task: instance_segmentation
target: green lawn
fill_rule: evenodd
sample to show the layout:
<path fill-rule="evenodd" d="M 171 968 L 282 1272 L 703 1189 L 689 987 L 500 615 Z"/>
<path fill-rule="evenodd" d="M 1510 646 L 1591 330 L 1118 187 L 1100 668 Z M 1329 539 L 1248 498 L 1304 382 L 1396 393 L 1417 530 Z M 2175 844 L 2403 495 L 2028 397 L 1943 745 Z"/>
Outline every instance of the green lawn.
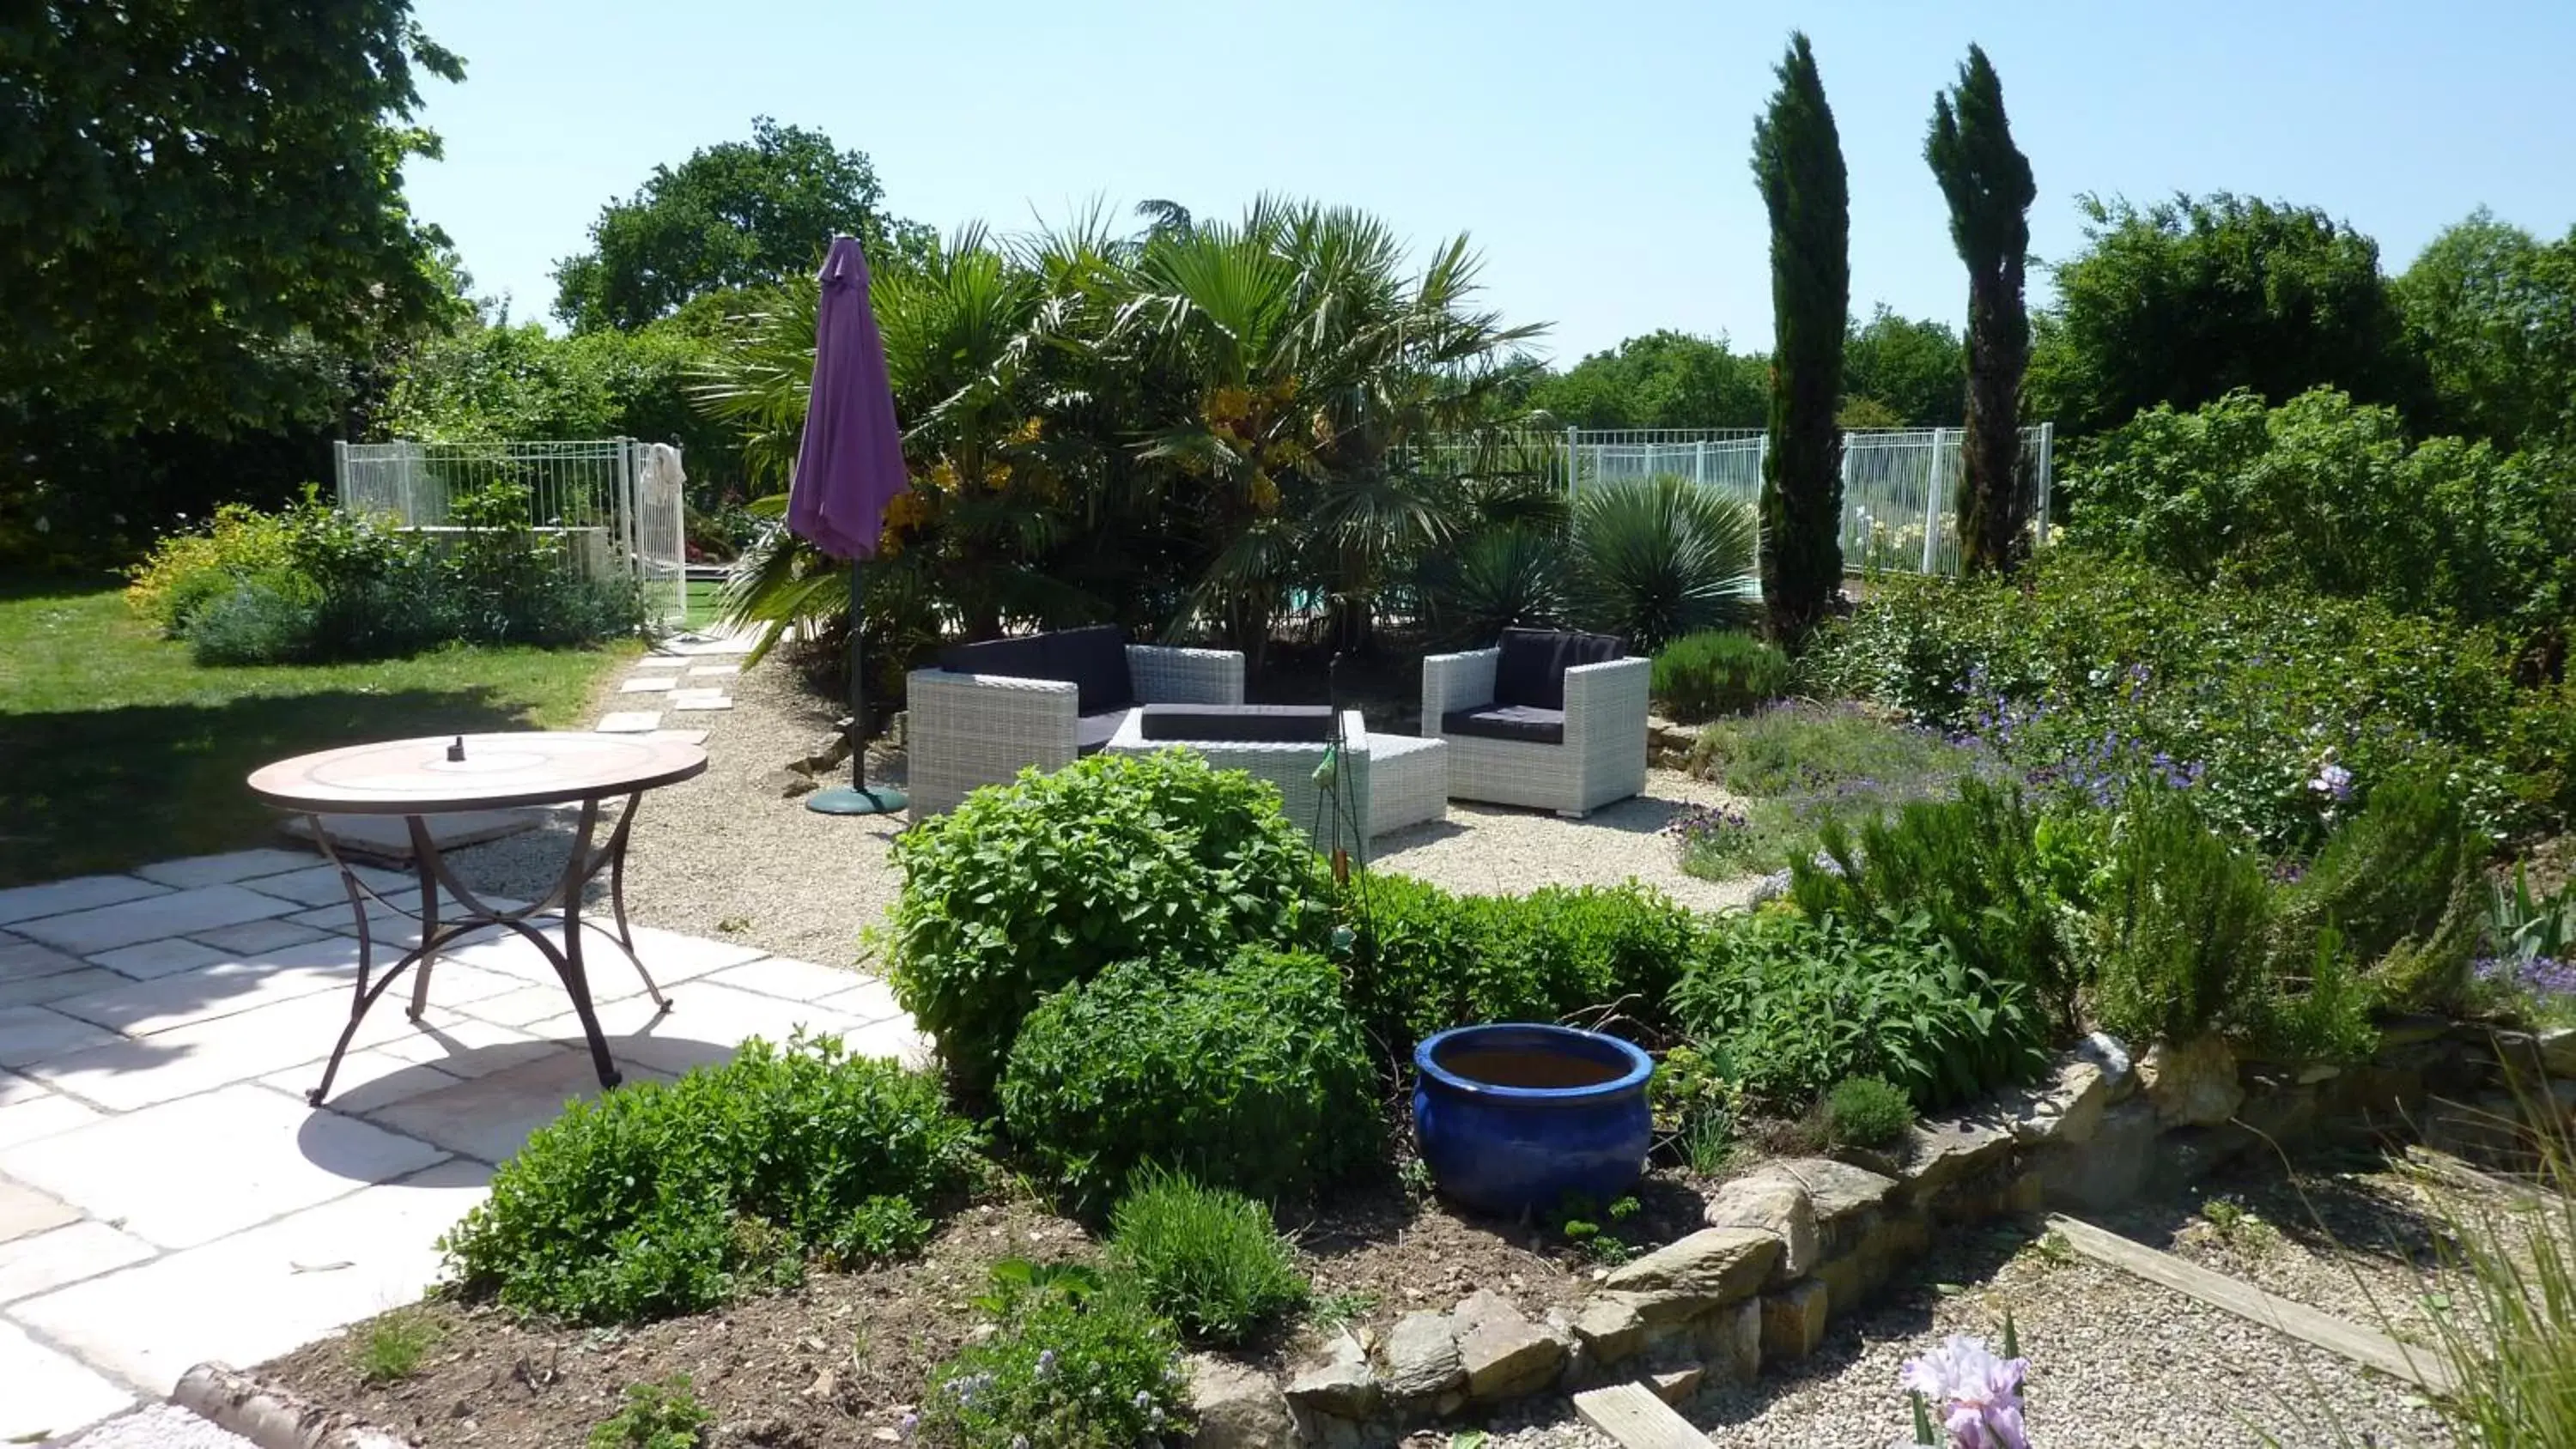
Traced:
<path fill-rule="evenodd" d="M 691 580 L 686 583 L 685 608 L 682 627 L 693 629 L 702 628 L 714 623 L 721 613 L 724 582 L 714 580 Z"/>
<path fill-rule="evenodd" d="M 406 660 L 330 666 L 196 667 L 185 649 L 130 615 L 113 583 L 33 581 L 0 588 L 0 888 L 257 844 L 272 836 L 275 816 L 249 798 L 242 781 L 254 767 L 289 754 L 374 739 L 462 731 L 578 725 L 597 679 L 641 646 L 563 651 L 457 648 Z"/>

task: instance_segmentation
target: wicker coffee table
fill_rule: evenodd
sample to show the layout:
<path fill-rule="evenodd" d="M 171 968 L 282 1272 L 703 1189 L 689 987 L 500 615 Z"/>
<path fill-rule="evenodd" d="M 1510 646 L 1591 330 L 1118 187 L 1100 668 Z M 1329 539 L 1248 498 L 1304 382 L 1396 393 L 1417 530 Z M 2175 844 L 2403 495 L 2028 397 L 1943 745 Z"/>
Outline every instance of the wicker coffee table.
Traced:
<path fill-rule="evenodd" d="M 355 746 L 300 756 L 265 766 L 248 777 L 251 792 L 276 809 L 312 816 L 313 840 L 339 873 L 355 916 L 361 957 L 351 1013 L 309 1102 L 321 1105 L 361 1021 L 405 969 L 417 966 L 408 1014 L 416 1021 L 426 1009 L 433 966 L 441 949 L 474 932 L 497 926 L 526 937 L 542 952 L 570 996 L 603 1087 L 621 1080 L 596 1020 L 582 949 L 582 927 L 609 933 L 638 971 L 659 1010 L 671 1008 L 636 953 L 623 899 L 623 867 L 632 825 L 644 791 L 696 777 L 708 767 L 700 747 L 633 736 L 561 732 L 527 732 L 430 737 Z M 545 899 L 506 911 L 482 900 L 449 871 L 425 817 L 447 813 L 577 803 L 581 808 L 567 864 Z M 334 814 L 395 815 L 406 819 L 420 891 L 417 911 L 378 895 L 336 851 L 320 817 Z M 373 973 L 370 901 L 420 924 L 421 943 L 380 974 Z M 581 917 L 582 888 L 605 870 L 616 931 Z M 605 845 L 594 846 L 603 802 L 622 795 L 626 803 Z M 441 919 L 440 888 L 462 908 L 457 918 Z M 560 920 L 560 946 L 542 927 Z"/>

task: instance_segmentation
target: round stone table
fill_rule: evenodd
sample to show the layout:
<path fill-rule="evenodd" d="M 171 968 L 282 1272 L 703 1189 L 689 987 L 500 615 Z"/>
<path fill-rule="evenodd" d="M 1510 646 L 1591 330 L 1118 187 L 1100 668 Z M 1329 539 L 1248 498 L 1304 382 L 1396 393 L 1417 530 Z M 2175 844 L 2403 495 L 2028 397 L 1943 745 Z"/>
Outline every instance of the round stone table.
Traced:
<path fill-rule="evenodd" d="M 629 735 L 563 732 L 515 732 L 429 737 L 352 746 L 285 759 L 258 769 L 247 780 L 253 794 L 277 809 L 311 816 L 314 840 L 339 873 L 355 915 L 361 955 L 351 1015 L 309 1100 L 320 1106 L 364 1015 L 406 969 L 417 966 L 408 1014 L 416 1021 L 426 1008 L 433 966 L 441 948 L 473 933 L 497 926 L 526 937 L 546 956 L 572 1001 L 603 1087 L 620 1081 L 596 1019 L 582 951 L 582 927 L 609 933 L 601 923 L 581 919 L 584 885 L 606 870 L 617 944 L 637 969 L 659 1010 L 671 1009 L 635 950 L 623 899 L 623 867 L 632 824 L 644 791 L 696 777 L 707 769 L 706 754 L 698 746 Z M 571 804 L 581 806 L 567 865 L 543 900 L 507 910 L 488 904 L 452 875 L 441 855 L 426 817 L 455 812 Z M 333 814 L 395 815 L 406 818 L 420 891 L 418 910 L 385 900 L 336 851 L 321 816 Z M 421 943 L 381 974 L 373 973 L 369 902 L 420 923 Z M 603 802 L 622 796 L 626 802 L 605 845 L 594 846 Z M 462 913 L 444 921 L 439 908 L 442 887 Z M 560 920 L 560 945 L 542 927 Z"/>

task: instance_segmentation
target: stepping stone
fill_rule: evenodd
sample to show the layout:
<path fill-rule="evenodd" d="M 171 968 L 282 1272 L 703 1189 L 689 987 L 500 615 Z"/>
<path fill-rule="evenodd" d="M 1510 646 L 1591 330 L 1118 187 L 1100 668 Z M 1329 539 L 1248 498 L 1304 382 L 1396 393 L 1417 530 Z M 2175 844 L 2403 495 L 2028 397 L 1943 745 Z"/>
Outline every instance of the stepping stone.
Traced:
<path fill-rule="evenodd" d="M 673 742 L 694 745 L 703 745 L 710 731 L 702 729 L 652 729 L 646 737 L 657 742 Z"/>
<path fill-rule="evenodd" d="M 689 677 L 719 677 L 739 675 L 741 665 L 733 663 L 698 665 L 688 668 L 686 672 Z"/>
<path fill-rule="evenodd" d="M 670 697 L 672 710 L 685 712 L 730 710 L 733 702 L 729 695 L 714 689 L 699 690 L 674 690 Z"/>
<path fill-rule="evenodd" d="M 71 913 L 164 893 L 169 888 L 131 876 L 95 875 L 0 891 L 0 926 L 37 918 Z"/>
<path fill-rule="evenodd" d="M 678 680 L 666 675 L 650 675 L 630 678 L 622 682 L 619 688 L 620 694 L 656 693 L 674 690 Z"/>
<path fill-rule="evenodd" d="M 687 662 L 685 656 L 673 655 L 665 655 L 656 653 L 644 656 L 636 662 L 636 667 L 646 669 L 679 668 Z"/>
<path fill-rule="evenodd" d="M 25 937 L 77 954 L 86 955 L 189 932 L 289 914 L 297 907 L 295 901 L 232 884 L 222 884 L 137 898 L 113 905 L 23 922 L 16 929 Z"/>
<path fill-rule="evenodd" d="M 167 938 L 95 954 L 90 958 L 93 963 L 137 980 L 150 979 L 193 970 L 228 960 L 228 953 L 184 938 Z"/>
<path fill-rule="evenodd" d="M 321 818 L 335 848 L 345 855 L 407 867 L 412 861 L 412 849 L 406 822 L 402 817 L 370 815 L 326 815 Z M 454 812 L 423 817 L 433 843 L 442 852 L 499 839 L 538 827 L 544 817 L 540 812 L 520 810 Z M 311 816 L 289 816 L 282 825 L 286 834 L 301 839 L 311 839 Z M 335 885 L 333 899 L 340 899 Z"/>
<path fill-rule="evenodd" d="M 141 867 L 134 874 L 152 881 L 181 889 L 236 882 L 259 876 L 273 875 L 314 865 L 313 853 L 269 848 L 262 848 L 155 863 Z"/>
<path fill-rule="evenodd" d="M 595 731 L 601 733 L 651 733 L 659 724 L 662 715 L 656 711 L 637 710 L 633 711 L 616 711 L 605 714 L 595 726 Z"/>

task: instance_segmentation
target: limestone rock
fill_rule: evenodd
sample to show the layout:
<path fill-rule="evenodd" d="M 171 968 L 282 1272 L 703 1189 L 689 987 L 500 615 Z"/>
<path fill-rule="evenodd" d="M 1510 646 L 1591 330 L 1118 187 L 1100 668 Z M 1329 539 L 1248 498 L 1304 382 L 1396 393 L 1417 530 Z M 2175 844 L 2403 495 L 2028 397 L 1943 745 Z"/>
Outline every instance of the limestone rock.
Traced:
<path fill-rule="evenodd" d="M 2538 1033 L 2537 1049 L 2544 1072 L 2553 1078 L 2576 1079 L 2576 1028 L 2562 1027 Z"/>
<path fill-rule="evenodd" d="M 1191 1409 L 1197 1425 L 1190 1441 L 1194 1449 L 1296 1449 L 1296 1429 L 1287 1404 L 1267 1376 L 1251 1368 L 1211 1355 L 1194 1355 L 1189 1361 Z"/>
<path fill-rule="evenodd" d="M 2075 1057 L 2094 1066 L 2102 1073 L 2109 1092 L 2109 1102 L 2115 1104 L 2131 1096 L 2138 1086 L 2132 1055 L 2123 1043 L 2106 1033 L 2096 1031 L 2089 1034 L 2076 1048 Z"/>
<path fill-rule="evenodd" d="M 1573 1319 L 1572 1332 L 1594 1366 L 1606 1366 L 1634 1356 L 1644 1345 L 1645 1322 L 1634 1297 L 1625 1293 L 1600 1292 L 1586 1299 Z"/>
<path fill-rule="evenodd" d="M 1898 1187 L 1890 1177 L 1829 1158 L 1788 1158 L 1771 1163 L 1768 1169 L 1799 1183 L 1808 1193 L 1819 1237 L 1820 1254 L 1828 1256 L 1848 1250 L 1867 1230 L 1869 1225 Z"/>
<path fill-rule="evenodd" d="M 2162 1125 L 2214 1125 L 2230 1118 L 2245 1099 L 2233 1053 L 2223 1039 L 2213 1035 L 2183 1044 L 2159 1043 L 2149 1049 L 2137 1064 L 2141 1087 Z"/>
<path fill-rule="evenodd" d="M 1387 1369 L 1384 1382 L 1385 1395 L 1402 1410 L 1431 1409 L 1437 1413 L 1439 1401 L 1465 1388 L 1466 1376 L 1449 1314 L 1424 1310 L 1404 1314 L 1390 1331 L 1385 1346 Z"/>
<path fill-rule="evenodd" d="M 1742 1299 L 1758 1288 L 1782 1256 L 1781 1239 L 1757 1228 L 1723 1227 L 1701 1229 L 1616 1269 L 1603 1282 L 1606 1289 L 1643 1295 L 1640 1310 L 1649 1319 L 1694 1315 L 1700 1308 Z"/>
<path fill-rule="evenodd" d="M 1301 1409 L 1347 1419 L 1363 1419 L 1376 1411 L 1383 1395 L 1379 1378 L 1370 1364 L 1366 1350 L 1355 1337 L 1346 1331 L 1334 1335 L 1326 1346 L 1324 1358 L 1303 1365 L 1286 1389 L 1287 1401 Z"/>
<path fill-rule="evenodd" d="M 1658 1372 L 1648 1375 L 1646 1381 L 1651 1390 L 1667 1405 L 1679 1405 L 1696 1394 L 1705 1376 L 1705 1369 L 1697 1366 L 1665 1372 Z"/>
<path fill-rule="evenodd" d="M 1990 1121 L 1965 1117 L 1922 1121 L 1913 1125 L 1904 1141 L 1901 1173 L 1913 1196 L 1919 1201 L 2005 1161 L 2011 1154 L 2015 1139 L 2010 1132 Z"/>
<path fill-rule="evenodd" d="M 1704 1221 L 1707 1226 L 1751 1228 L 1771 1233 L 1782 1242 L 1783 1253 L 1772 1274 L 1774 1281 L 1785 1281 L 1804 1276 L 1818 1259 L 1819 1247 L 1815 1210 L 1807 1190 L 1787 1174 L 1764 1172 L 1725 1182 L 1705 1206 Z"/>
<path fill-rule="evenodd" d="M 2063 1141 L 2080 1144 L 2090 1139 L 2111 1099 L 2109 1082 L 2097 1064 L 2079 1056 L 2059 1062 L 2050 1075 L 2042 1081 L 2004 1093 L 1997 1104 L 2006 1127 L 2016 1141 L 2029 1145 Z"/>
<path fill-rule="evenodd" d="M 1543 1387 L 1555 1377 L 1565 1360 L 1565 1344 L 1532 1324 L 1511 1302 L 1488 1290 L 1481 1290 L 1460 1303 L 1452 1313 L 1458 1354 L 1467 1378 L 1467 1393 L 1471 1401 L 1494 1402 L 1521 1396 Z"/>
<path fill-rule="evenodd" d="M 1821 1345 L 1827 1328 L 1830 1299 L 1826 1284 L 1810 1279 L 1767 1294 L 1761 1301 L 1761 1356 L 1766 1363 L 1804 1358 Z"/>
<path fill-rule="evenodd" d="M 2092 1139 L 2083 1144 L 2059 1143 L 2037 1150 L 2032 1161 L 2041 1182 L 2044 1200 L 2048 1206 L 2096 1209 L 2120 1205 L 2135 1196 L 2144 1185 L 2155 1162 L 2159 1123 L 2153 1103 L 2134 1100 L 2109 1107 Z"/>
<path fill-rule="evenodd" d="M 817 782 L 813 776 L 794 769 L 779 769 L 768 772 L 763 778 L 762 787 L 784 798 L 794 799 L 817 789 Z"/>
<path fill-rule="evenodd" d="M 1721 1385 L 1744 1385 L 1759 1377 L 1763 1359 L 1762 1334 L 1763 1307 L 1758 1299 L 1749 1299 L 1718 1310 L 1702 1322 L 1697 1342 L 1710 1380 Z"/>
<path fill-rule="evenodd" d="M 813 746 L 789 768 L 800 769 L 805 773 L 819 775 L 833 771 L 847 764 L 851 751 L 847 732 L 844 728 L 826 736 L 818 737 Z"/>

